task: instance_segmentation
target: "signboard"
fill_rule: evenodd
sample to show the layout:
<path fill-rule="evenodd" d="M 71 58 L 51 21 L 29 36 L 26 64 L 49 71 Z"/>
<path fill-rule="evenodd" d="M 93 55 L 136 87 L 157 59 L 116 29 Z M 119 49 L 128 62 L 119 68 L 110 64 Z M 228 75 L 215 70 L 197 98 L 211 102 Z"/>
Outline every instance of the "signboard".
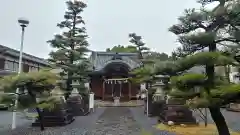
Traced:
<path fill-rule="evenodd" d="M 89 109 L 93 109 L 94 107 L 94 93 L 90 93 L 89 96 Z"/>

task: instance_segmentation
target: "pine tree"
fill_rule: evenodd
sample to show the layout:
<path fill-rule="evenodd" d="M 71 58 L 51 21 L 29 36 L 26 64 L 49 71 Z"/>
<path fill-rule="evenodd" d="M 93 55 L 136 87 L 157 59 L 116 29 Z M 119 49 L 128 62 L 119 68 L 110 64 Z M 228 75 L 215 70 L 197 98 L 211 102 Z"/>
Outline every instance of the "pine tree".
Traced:
<path fill-rule="evenodd" d="M 143 55 L 144 52 L 149 51 L 149 48 L 144 45 L 146 44 L 142 41 L 142 37 L 137 35 L 136 33 L 130 33 L 129 35 L 130 41 L 128 41 L 134 45 L 132 46 L 135 46 L 136 47 L 139 54 L 139 58 L 142 59 L 144 58 Z"/>
<path fill-rule="evenodd" d="M 53 108 L 53 107 L 56 102 L 56 100 L 50 99 L 49 92 L 56 86 L 56 82 L 59 78 L 57 75 L 46 70 L 42 70 L 38 72 L 22 73 L 19 75 L 13 75 L 5 76 L 2 78 L 0 80 L 1 87 L 0 90 L 6 93 L 11 93 L 17 89 L 15 88 L 19 88 L 18 101 L 19 101 L 18 108 L 13 108 L 16 109 L 22 109 L 31 108 L 31 107 L 35 108 L 38 114 L 38 116 L 40 120 L 40 126 L 41 130 L 44 130 L 44 122 L 42 118 L 42 111 L 40 111 L 40 107 L 42 109 L 48 109 Z M 10 95 L 5 95 L 3 100 L 8 101 L 9 101 L 9 99 L 13 100 L 16 98 L 15 94 L 14 96 Z M 41 102 L 37 102 L 37 97 L 41 99 Z"/>
<path fill-rule="evenodd" d="M 142 64 L 140 68 L 135 69 L 135 70 L 131 72 L 136 75 L 131 80 L 136 83 L 150 82 L 151 78 L 151 77 L 147 75 L 150 74 L 152 70 L 152 68 L 150 66 L 154 63 L 152 62 L 154 61 L 145 59 L 144 54 L 145 53 L 147 53 L 150 49 L 144 45 L 146 44 L 141 40 L 143 40 L 141 36 L 139 36 L 135 33 L 130 33 L 129 36 L 129 42 L 132 43 L 132 47 L 133 46 L 137 49 L 138 57 L 141 63 Z"/>
<path fill-rule="evenodd" d="M 220 110 L 220 106 L 228 104 L 236 101 L 240 94 L 240 85 L 236 84 L 230 84 L 215 74 L 215 66 L 235 65 L 237 63 L 231 55 L 227 55 L 218 50 L 219 46 L 239 45 L 240 41 L 238 32 L 239 34 L 240 10 L 240 4 L 238 1 L 228 0 L 199 0 L 198 2 L 202 4 L 203 8 L 199 11 L 192 9 L 185 10 L 184 15 L 178 18 L 180 24 L 173 25 L 169 30 L 177 35 L 182 46 L 175 55 L 181 54 L 181 58 L 171 67 L 167 67 L 164 69 L 158 70 L 159 73 L 166 71 L 176 76 L 171 78 L 171 84 L 179 91 L 174 91 L 175 96 L 180 96 L 187 100 L 191 100 L 191 105 L 197 107 L 207 107 L 211 114 L 211 116 L 217 127 L 219 135 L 230 135 L 225 119 Z M 196 74 L 186 73 L 187 70 L 195 66 L 205 66 L 206 75 L 200 74 Z M 219 5 L 211 11 L 205 10 L 204 6 L 215 1 L 219 1 Z M 201 89 L 196 91 L 196 86 L 201 87 Z"/>
<path fill-rule="evenodd" d="M 68 92 L 72 90 L 72 86 L 71 86 L 73 79 L 75 79 L 81 77 L 80 81 L 85 79 L 88 68 L 88 62 L 85 56 L 88 51 L 87 47 L 88 47 L 87 37 L 86 30 L 84 26 L 84 21 L 81 15 L 84 10 L 87 6 L 86 4 L 81 1 L 72 1 L 70 0 L 66 2 L 67 7 L 67 11 L 65 13 L 64 18 L 65 20 L 56 25 L 60 28 L 65 31 L 61 34 L 54 35 L 54 39 L 53 39 L 47 42 L 53 47 L 57 50 L 50 53 L 50 61 L 56 65 L 57 67 L 61 67 L 64 71 L 61 73 L 61 77 L 66 78 L 66 89 Z"/>

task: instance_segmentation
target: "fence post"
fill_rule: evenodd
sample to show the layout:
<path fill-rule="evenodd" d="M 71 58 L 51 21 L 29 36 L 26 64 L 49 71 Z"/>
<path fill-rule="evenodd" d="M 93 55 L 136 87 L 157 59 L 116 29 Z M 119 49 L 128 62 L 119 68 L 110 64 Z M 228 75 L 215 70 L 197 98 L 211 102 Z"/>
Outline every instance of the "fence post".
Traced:
<path fill-rule="evenodd" d="M 94 93 L 92 91 L 89 95 L 89 106 L 90 112 L 94 112 Z"/>

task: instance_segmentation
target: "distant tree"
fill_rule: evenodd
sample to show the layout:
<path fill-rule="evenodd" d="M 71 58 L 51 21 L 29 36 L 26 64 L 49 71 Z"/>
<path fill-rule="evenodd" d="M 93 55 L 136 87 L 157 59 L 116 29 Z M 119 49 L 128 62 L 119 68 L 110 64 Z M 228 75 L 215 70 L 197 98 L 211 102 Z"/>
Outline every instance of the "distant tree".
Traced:
<path fill-rule="evenodd" d="M 150 49 L 149 48 L 144 45 L 146 44 L 142 41 L 142 37 L 137 35 L 136 33 L 130 33 L 129 36 L 130 39 L 129 42 L 132 43 L 133 46 L 137 48 L 137 52 L 139 53 L 139 58 L 142 59 L 143 59 L 143 54 L 144 52 L 148 52 Z"/>
<path fill-rule="evenodd" d="M 150 59 L 158 61 L 165 61 L 170 59 L 171 58 L 167 55 L 169 54 L 163 53 L 161 53 L 149 51 L 147 54 L 146 52 L 145 59 Z"/>
<path fill-rule="evenodd" d="M 165 53 L 161 53 L 150 51 L 150 49 L 149 48 L 144 45 L 146 44 L 142 41 L 142 37 L 137 35 L 135 34 L 137 33 L 129 33 L 130 43 L 137 48 L 137 51 L 139 55 L 139 57 L 143 65 L 142 67 L 135 69 L 135 70 L 131 72 L 136 75 L 132 79 L 132 81 L 139 83 L 149 82 L 149 83 L 154 81 L 153 75 L 154 73 L 154 67 L 156 64 L 156 62 L 169 60 L 169 58 L 167 54 Z"/>
<path fill-rule="evenodd" d="M 115 46 L 112 48 L 111 49 L 109 48 L 106 49 L 106 52 L 118 52 L 118 53 L 122 52 L 133 53 L 137 52 L 137 48 L 134 46 L 125 46 L 127 47 L 120 45 L 116 46 Z"/>
<path fill-rule="evenodd" d="M 66 89 L 68 92 L 66 96 L 67 98 L 69 93 L 72 89 L 72 86 L 71 86 L 73 79 L 77 79 L 80 77 L 82 78 L 79 80 L 86 80 L 83 78 L 86 78 L 86 74 L 89 69 L 87 65 L 89 64 L 85 56 L 88 51 L 87 47 L 88 47 L 87 37 L 86 30 L 84 26 L 84 21 L 81 15 L 84 10 L 87 6 L 86 4 L 81 1 L 74 1 L 70 0 L 66 2 L 67 6 L 67 10 L 65 13 L 64 18 L 65 20 L 56 25 L 65 31 L 61 34 L 54 35 L 54 39 L 48 41 L 48 42 L 52 47 L 56 49 L 56 51 L 52 51 L 50 54 L 50 61 L 56 65 L 58 67 L 62 68 L 63 72 L 61 73 L 62 79 L 66 79 Z"/>

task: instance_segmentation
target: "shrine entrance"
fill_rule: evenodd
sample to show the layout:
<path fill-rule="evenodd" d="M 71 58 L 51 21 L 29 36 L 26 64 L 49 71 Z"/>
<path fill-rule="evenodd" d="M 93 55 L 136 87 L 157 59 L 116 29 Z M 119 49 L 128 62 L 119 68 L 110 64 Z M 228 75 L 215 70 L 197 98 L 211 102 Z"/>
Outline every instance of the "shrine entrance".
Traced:
<path fill-rule="evenodd" d="M 104 92 L 103 96 L 103 100 L 105 98 L 109 98 L 113 99 L 115 97 L 119 97 L 121 99 L 126 99 L 124 100 L 129 99 L 130 101 L 131 95 L 131 84 L 128 78 L 116 78 L 112 79 L 105 79 L 103 83 L 103 90 Z"/>
<path fill-rule="evenodd" d="M 137 95 L 138 94 L 140 89 L 140 85 L 137 83 L 132 82 L 129 78 L 133 77 L 135 75 L 130 72 L 140 65 L 137 59 L 138 59 L 138 54 L 132 53 L 110 53 L 108 52 L 104 53 L 100 52 L 96 54 L 93 53 L 92 58 L 93 67 L 94 71 L 89 74 L 90 78 L 90 88 L 92 92 L 94 92 L 95 99 L 108 100 L 120 99 L 120 101 L 126 100 L 127 101 L 136 99 Z"/>
<path fill-rule="evenodd" d="M 105 73 L 103 83 L 103 89 L 102 93 L 103 95 L 102 97 L 104 101 L 104 98 L 108 98 L 113 99 L 114 97 L 118 97 L 122 100 L 125 99 L 130 100 L 131 96 L 131 83 L 128 77 L 129 77 L 129 66 L 123 63 L 115 62 L 116 63 L 112 62 L 114 63 L 109 63 L 109 64 L 105 66 L 104 71 L 105 69 Z"/>

